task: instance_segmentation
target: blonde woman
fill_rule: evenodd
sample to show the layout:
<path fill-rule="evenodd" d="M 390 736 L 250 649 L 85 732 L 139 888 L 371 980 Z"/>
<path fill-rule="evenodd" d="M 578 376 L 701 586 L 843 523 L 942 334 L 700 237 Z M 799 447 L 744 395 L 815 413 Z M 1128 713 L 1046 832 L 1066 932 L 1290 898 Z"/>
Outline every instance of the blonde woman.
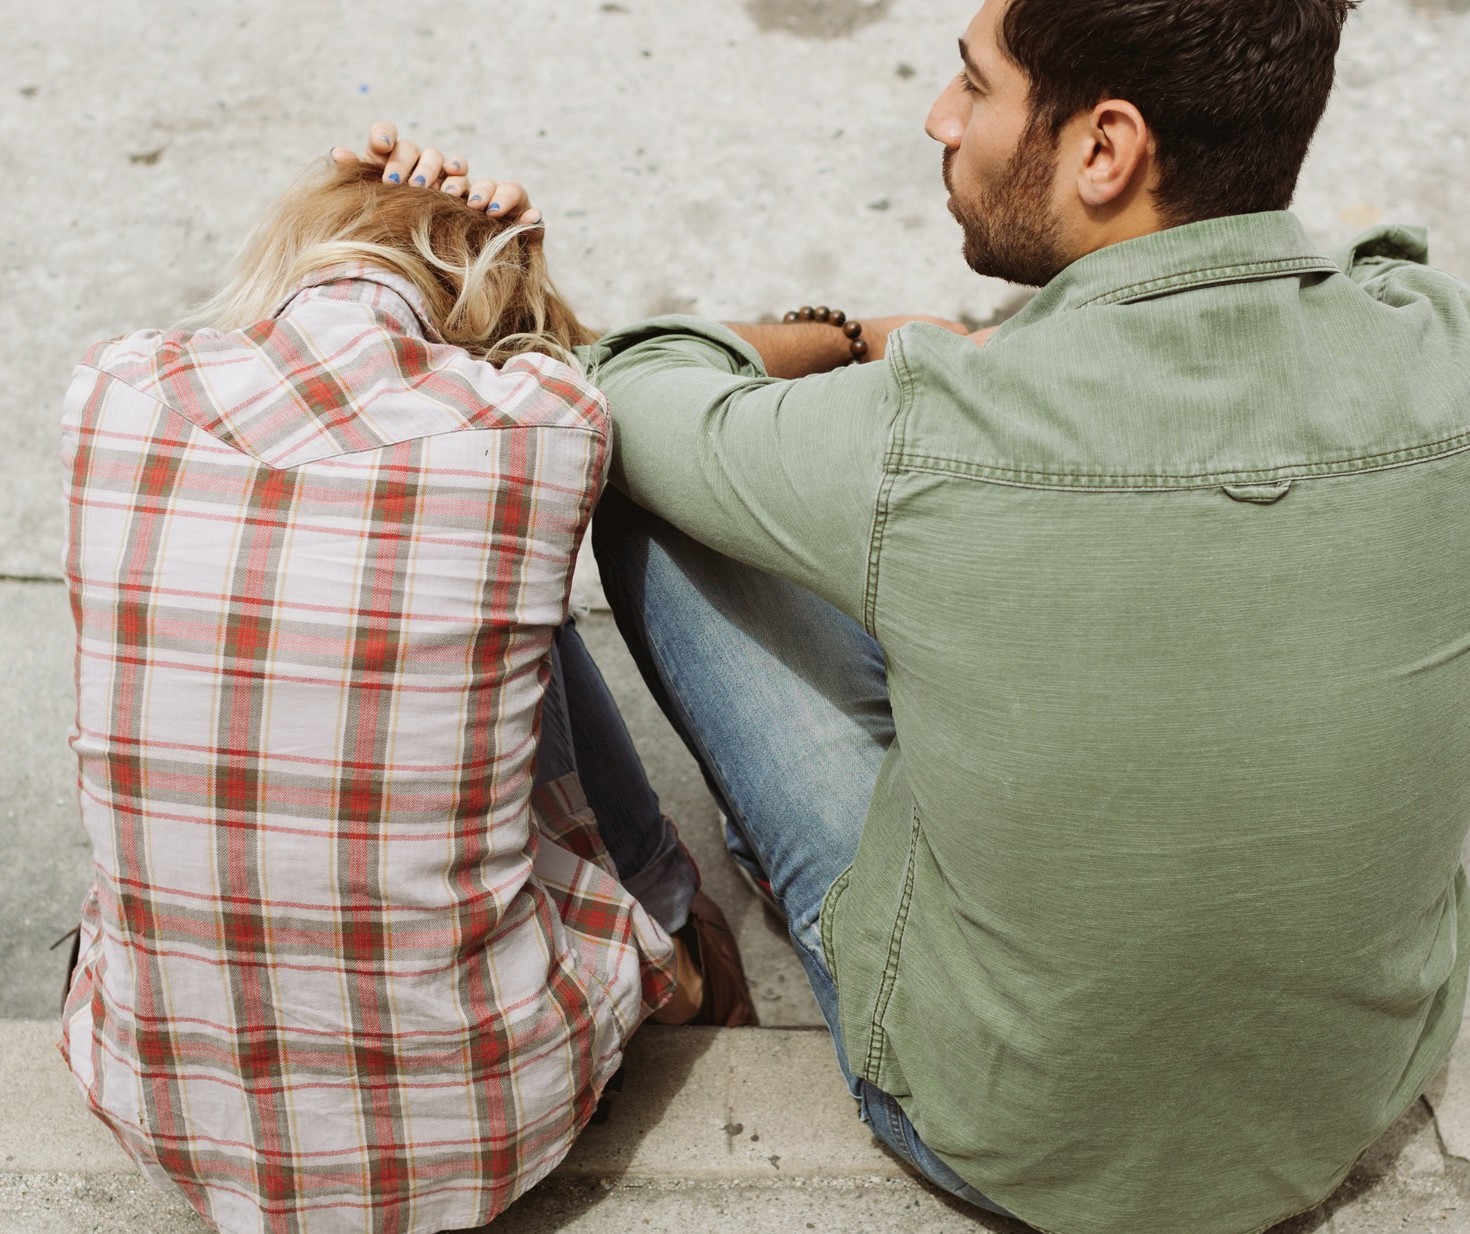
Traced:
<path fill-rule="evenodd" d="M 603 480 L 609 436 L 605 403 L 578 368 L 574 349 L 590 337 L 551 286 L 538 236 L 539 218 L 515 186 L 442 185 L 441 168 L 396 188 L 378 161 L 328 164 L 298 181 L 252 233 L 229 283 L 188 327 L 142 331 L 93 347 L 66 395 L 67 572 L 78 636 L 76 748 L 82 811 L 96 853 L 59 1044 L 88 1102 L 153 1181 L 177 1189 L 218 1230 L 433 1231 L 483 1224 L 555 1166 L 594 1111 L 632 1032 L 644 1017 L 736 1023 L 754 1020 L 736 951 L 645 778 L 611 699 L 567 618 L 572 563 Z"/>

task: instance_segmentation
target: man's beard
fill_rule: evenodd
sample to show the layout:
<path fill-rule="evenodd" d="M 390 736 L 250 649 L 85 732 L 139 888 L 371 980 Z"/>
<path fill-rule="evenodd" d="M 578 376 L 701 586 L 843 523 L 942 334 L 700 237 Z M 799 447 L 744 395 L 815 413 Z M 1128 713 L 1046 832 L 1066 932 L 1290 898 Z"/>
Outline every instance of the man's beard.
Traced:
<path fill-rule="evenodd" d="M 951 194 L 952 211 L 964 230 L 964 259 L 976 273 L 1024 285 L 1043 286 L 1069 263 L 1063 252 L 1060 221 L 1052 208 L 1052 192 L 1057 162 L 1056 144 L 1042 124 L 1033 123 L 1027 128 L 996 185 L 981 189 L 968 201 L 956 193 L 951 177 L 952 149 L 944 150 L 943 179 Z"/>

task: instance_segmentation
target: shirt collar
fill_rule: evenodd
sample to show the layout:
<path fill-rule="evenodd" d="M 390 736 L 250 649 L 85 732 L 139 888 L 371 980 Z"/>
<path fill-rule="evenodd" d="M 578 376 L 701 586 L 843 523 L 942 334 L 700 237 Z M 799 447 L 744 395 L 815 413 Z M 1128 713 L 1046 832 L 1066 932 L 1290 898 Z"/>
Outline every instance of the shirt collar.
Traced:
<path fill-rule="evenodd" d="M 1287 211 L 1220 217 L 1167 229 L 1105 247 L 1076 260 L 1049 282 L 1009 324 L 1021 324 L 1067 309 L 1130 302 L 1206 286 L 1315 273 L 1337 273 L 1340 268 L 1308 239 L 1298 219 Z"/>
<path fill-rule="evenodd" d="M 307 273 L 276 306 L 271 316 L 280 316 L 295 298 L 310 289 L 344 282 L 369 284 L 386 289 L 401 299 L 427 339 L 442 344 L 445 339 L 433 324 L 421 294 L 410 279 L 373 262 L 353 261 L 335 264 Z M 365 286 L 360 298 L 366 299 L 375 293 Z"/>

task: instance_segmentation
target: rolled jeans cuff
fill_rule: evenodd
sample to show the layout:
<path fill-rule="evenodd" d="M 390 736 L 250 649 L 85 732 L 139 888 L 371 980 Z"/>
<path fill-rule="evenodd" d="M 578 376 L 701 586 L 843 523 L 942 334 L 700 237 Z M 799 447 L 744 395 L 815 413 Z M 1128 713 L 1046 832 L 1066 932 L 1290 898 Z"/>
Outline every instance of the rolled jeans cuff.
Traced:
<path fill-rule="evenodd" d="M 637 872 L 622 879 L 625 888 L 659 924 L 668 933 L 673 934 L 687 923 L 690 904 L 700 885 L 700 876 L 693 858 L 679 839 L 673 823 L 664 815 L 664 834 L 653 857 Z"/>

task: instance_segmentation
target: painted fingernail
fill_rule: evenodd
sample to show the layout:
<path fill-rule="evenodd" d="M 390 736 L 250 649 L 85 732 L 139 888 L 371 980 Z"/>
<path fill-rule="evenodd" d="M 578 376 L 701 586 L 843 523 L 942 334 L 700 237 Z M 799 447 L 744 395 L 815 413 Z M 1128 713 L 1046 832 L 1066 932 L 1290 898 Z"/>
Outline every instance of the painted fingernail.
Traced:
<path fill-rule="evenodd" d="M 397 184 L 400 183 L 401 179 L 400 174 L 395 172 L 389 174 L 388 178 L 390 182 Z"/>
<path fill-rule="evenodd" d="M 456 173 L 462 169 L 462 164 L 457 160 L 452 160 L 446 165 L 449 170 Z"/>
<path fill-rule="evenodd" d="M 470 203 L 476 203 L 482 201 L 483 199 L 482 195 L 477 194 L 472 196 L 468 199 Z"/>
<path fill-rule="evenodd" d="M 422 186 L 426 184 L 426 177 L 420 175 L 413 178 L 413 185 Z"/>
<path fill-rule="evenodd" d="M 499 212 L 502 208 L 502 204 L 497 202 L 490 205 L 488 210 L 491 212 Z"/>
<path fill-rule="evenodd" d="M 389 147 L 391 144 L 390 139 L 385 135 L 379 134 L 374 139 L 375 144 L 385 147 Z"/>

